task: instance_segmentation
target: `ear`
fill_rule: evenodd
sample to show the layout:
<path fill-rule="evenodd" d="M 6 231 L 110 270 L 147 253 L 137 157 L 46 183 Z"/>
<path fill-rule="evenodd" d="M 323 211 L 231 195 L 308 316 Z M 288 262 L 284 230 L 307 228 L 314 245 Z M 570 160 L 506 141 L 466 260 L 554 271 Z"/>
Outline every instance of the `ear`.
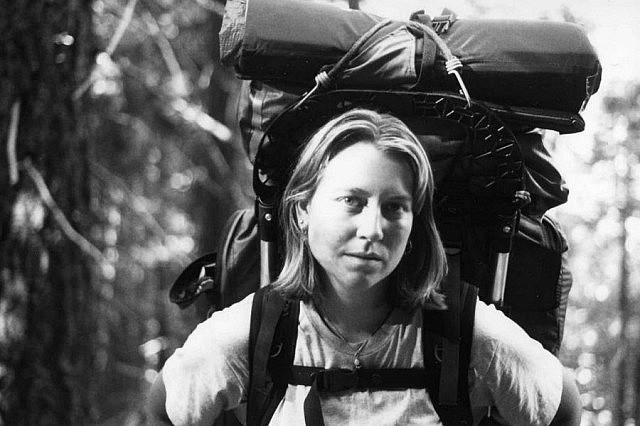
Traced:
<path fill-rule="evenodd" d="M 308 209 L 308 201 L 303 201 L 298 203 L 297 203 L 295 208 L 296 210 L 296 215 L 299 227 L 302 229 L 308 227 L 308 220 L 309 216 Z"/>

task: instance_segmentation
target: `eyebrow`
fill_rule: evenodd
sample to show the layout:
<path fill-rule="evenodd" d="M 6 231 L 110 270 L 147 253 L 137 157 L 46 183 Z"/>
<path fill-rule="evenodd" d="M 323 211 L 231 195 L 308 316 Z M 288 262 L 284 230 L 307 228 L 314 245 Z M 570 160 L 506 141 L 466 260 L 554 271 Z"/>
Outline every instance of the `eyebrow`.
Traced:
<path fill-rule="evenodd" d="M 400 201 L 412 203 L 413 199 L 412 195 L 408 194 L 397 193 L 393 193 L 387 198 L 395 201 Z M 357 187 L 351 188 L 344 188 L 343 190 L 347 192 L 351 193 L 355 195 L 365 196 L 369 196 L 370 194 L 369 192 L 361 188 Z"/>

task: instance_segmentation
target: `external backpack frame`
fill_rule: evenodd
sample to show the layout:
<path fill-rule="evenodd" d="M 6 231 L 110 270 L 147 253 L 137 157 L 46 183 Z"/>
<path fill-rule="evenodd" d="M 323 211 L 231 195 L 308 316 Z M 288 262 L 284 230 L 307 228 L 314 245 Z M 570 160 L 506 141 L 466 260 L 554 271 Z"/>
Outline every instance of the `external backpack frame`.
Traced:
<path fill-rule="evenodd" d="M 177 281 L 184 283 L 191 282 L 191 286 L 174 286 L 173 301 L 186 300 L 190 287 L 193 297 L 202 292 L 212 298 L 213 310 L 234 303 L 261 286 L 265 288 L 275 276 L 280 266 L 277 205 L 302 142 L 319 124 L 353 107 L 367 107 L 399 116 L 418 133 L 437 121 L 466 129 L 466 142 L 457 149 L 455 166 L 440 175 L 434 205 L 438 225 L 445 245 L 453 255 L 448 257 L 450 269 L 445 289 L 460 288 L 462 280 L 474 282 L 474 296 L 479 291 L 482 299 L 502 306 L 512 241 L 520 222 L 520 210 L 525 200 L 523 163 L 516 137 L 502 121 L 478 102 L 469 106 L 463 97 L 448 93 L 384 92 L 342 90 L 310 97 L 301 107 L 284 111 L 267 132 L 256 157 L 254 168 L 254 188 L 257 195 L 255 212 L 245 211 L 234 216 L 227 226 L 218 256 L 204 256 L 187 269 Z M 262 290 L 255 296 L 252 317 L 250 352 L 251 378 L 248 417 L 249 424 L 262 424 L 260 419 L 271 417 L 292 375 L 291 365 L 297 328 L 296 304 L 284 300 L 272 291 Z M 467 412 L 468 398 L 466 383 L 470 345 L 456 345 L 458 339 L 442 337 L 460 335 L 460 326 L 445 316 L 424 324 L 439 324 L 424 335 L 425 367 L 431 375 L 456 376 L 461 380 L 425 384 L 445 424 L 464 424 L 468 419 L 455 416 Z M 370 381 L 347 376 L 336 379 L 334 373 L 306 371 L 296 368 L 297 383 L 314 385 L 316 377 L 341 382 L 351 380 L 354 387 L 371 385 Z M 493 257 L 480 260 L 469 252 L 479 237 L 486 241 L 481 250 L 493 250 Z M 442 363 L 427 359 L 436 341 L 442 341 Z M 266 359 L 263 354 L 272 354 L 277 347 L 278 357 Z M 453 303 L 449 315 L 461 312 Z M 260 244 L 260 261 L 255 255 Z M 554 258 L 559 263 L 560 250 Z"/>

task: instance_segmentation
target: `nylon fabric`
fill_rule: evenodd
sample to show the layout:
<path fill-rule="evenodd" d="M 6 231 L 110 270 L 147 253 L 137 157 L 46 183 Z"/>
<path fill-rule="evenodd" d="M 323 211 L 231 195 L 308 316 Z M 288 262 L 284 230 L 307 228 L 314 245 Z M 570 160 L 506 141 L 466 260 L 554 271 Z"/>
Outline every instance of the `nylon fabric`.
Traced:
<path fill-rule="evenodd" d="M 602 67 L 594 50 L 581 26 L 564 22 L 499 20 L 470 20 L 458 19 L 441 35 L 446 44 L 463 63 L 463 79 L 473 99 L 504 105 L 578 114 L 591 95 L 598 90 Z M 313 86 L 315 75 L 324 67 L 336 63 L 358 38 L 383 18 L 360 11 L 346 11 L 329 4 L 284 0 L 253 0 L 248 4 L 245 22 L 237 17 L 227 19 L 229 26 L 237 25 L 238 31 L 232 32 L 225 26 L 222 58 L 232 57 L 238 73 L 242 78 L 266 81 L 280 81 L 309 88 Z M 355 63 L 356 67 L 369 70 L 351 81 L 370 89 L 381 86 L 398 89 L 397 81 L 402 81 L 406 67 L 396 68 L 394 72 L 376 75 L 376 68 L 368 64 L 380 58 L 367 56 Z M 441 90 L 458 91 L 458 82 L 446 73 L 443 52 L 436 52 L 435 63 L 417 59 L 416 64 L 432 70 L 423 89 L 429 91 Z M 395 22 L 389 27 L 390 32 L 407 25 L 402 22 Z M 242 47 L 238 50 L 238 34 L 245 25 Z M 429 50 L 436 51 L 434 44 L 429 44 Z M 422 69 L 416 69 L 416 77 L 422 73 Z M 418 34 L 415 40 L 425 40 Z M 411 55 L 407 60 L 414 60 L 415 55 Z M 418 21 L 429 22 L 417 16 Z"/>
<path fill-rule="evenodd" d="M 447 334 L 443 340 L 443 346 L 442 365 L 440 375 L 440 379 L 439 396 L 438 400 L 441 405 L 457 406 L 458 402 L 459 373 L 461 369 L 464 371 L 468 370 L 461 368 L 460 359 L 461 342 L 460 335 L 461 331 L 460 326 L 460 314 L 461 310 L 460 299 L 461 284 L 460 279 L 460 253 L 453 255 L 448 255 L 447 259 L 449 267 L 449 271 L 444 284 L 447 307 L 446 314 L 448 318 L 447 324 L 451 331 Z"/>

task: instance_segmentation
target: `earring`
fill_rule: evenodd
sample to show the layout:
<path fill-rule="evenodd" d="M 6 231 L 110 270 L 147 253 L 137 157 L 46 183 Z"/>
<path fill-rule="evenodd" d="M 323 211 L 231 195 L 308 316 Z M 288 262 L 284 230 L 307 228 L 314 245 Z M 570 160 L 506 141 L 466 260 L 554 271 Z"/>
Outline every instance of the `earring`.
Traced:
<path fill-rule="evenodd" d="M 299 219 L 298 223 L 300 231 L 304 234 L 304 232 L 305 234 L 307 229 L 306 225 L 306 222 L 303 220 L 305 219 Z"/>
<path fill-rule="evenodd" d="M 410 240 L 408 240 L 405 250 L 404 255 L 407 255 L 411 253 L 413 249 L 412 241 Z"/>

